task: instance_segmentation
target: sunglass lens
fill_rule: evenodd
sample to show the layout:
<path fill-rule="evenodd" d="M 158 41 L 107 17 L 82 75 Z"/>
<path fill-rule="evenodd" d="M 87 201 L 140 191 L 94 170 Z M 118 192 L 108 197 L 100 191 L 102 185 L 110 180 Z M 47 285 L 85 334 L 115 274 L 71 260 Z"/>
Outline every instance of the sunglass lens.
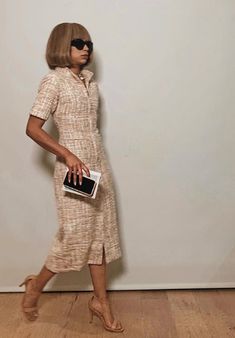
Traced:
<path fill-rule="evenodd" d="M 75 46 L 77 49 L 81 50 L 83 49 L 85 44 L 88 46 L 90 54 L 92 52 L 93 48 L 93 42 L 89 40 L 85 41 L 81 39 L 75 39 L 71 41 L 71 46 Z"/>
<path fill-rule="evenodd" d="M 93 42 L 91 41 L 86 41 L 86 43 L 88 47 L 90 52 L 92 52 L 93 48 Z"/>
<path fill-rule="evenodd" d="M 74 39 L 73 41 L 72 39 L 71 45 L 76 47 L 76 48 L 80 50 L 83 49 L 83 48 L 85 44 L 83 40 L 81 39 Z"/>

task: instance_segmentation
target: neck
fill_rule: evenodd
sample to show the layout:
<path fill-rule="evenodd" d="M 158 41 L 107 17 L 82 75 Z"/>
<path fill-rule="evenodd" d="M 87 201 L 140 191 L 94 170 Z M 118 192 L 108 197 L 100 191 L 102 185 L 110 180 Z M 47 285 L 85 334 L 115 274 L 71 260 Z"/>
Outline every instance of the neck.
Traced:
<path fill-rule="evenodd" d="M 80 75 L 78 74 L 82 71 L 81 70 L 79 66 L 73 66 L 69 68 L 71 69 L 71 71 L 77 75 Z"/>

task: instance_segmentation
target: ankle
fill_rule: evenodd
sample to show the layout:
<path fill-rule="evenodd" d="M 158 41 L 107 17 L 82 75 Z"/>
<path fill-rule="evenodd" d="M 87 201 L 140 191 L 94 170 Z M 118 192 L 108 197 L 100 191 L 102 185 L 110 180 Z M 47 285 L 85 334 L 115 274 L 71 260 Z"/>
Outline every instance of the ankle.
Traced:
<path fill-rule="evenodd" d="M 104 295 L 100 296 L 94 295 L 94 296 L 99 302 L 104 303 L 105 303 L 109 302 L 109 299 L 108 295 Z"/>
<path fill-rule="evenodd" d="M 39 281 L 37 280 L 39 279 L 36 279 L 32 281 L 34 282 L 33 285 L 33 290 L 37 292 L 42 292 L 43 288 L 43 287 Z"/>

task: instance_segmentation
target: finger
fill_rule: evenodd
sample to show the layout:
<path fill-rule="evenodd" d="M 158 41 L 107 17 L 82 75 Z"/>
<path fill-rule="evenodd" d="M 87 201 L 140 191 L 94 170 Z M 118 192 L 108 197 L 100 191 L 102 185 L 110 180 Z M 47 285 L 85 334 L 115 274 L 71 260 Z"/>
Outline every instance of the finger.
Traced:
<path fill-rule="evenodd" d="M 71 182 L 72 168 L 69 168 L 68 174 L 68 178 L 69 184 Z"/>
<path fill-rule="evenodd" d="M 73 182 L 75 186 L 77 183 L 77 169 L 78 168 L 74 167 L 73 172 Z"/>
<path fill-rule="evenodd" d="M 90 173 L 89 168 L 85 165 L 84 164 L 84 169 L 88 177 L 89 176 L 90 178 Z"/>
<path fill-rule="evenodd" d="M 78 170 L 79 174 L 79 183 L 81 186 L 82 182 L 82 176 L 83 178 L 82 168 L 79 166 Z"/>

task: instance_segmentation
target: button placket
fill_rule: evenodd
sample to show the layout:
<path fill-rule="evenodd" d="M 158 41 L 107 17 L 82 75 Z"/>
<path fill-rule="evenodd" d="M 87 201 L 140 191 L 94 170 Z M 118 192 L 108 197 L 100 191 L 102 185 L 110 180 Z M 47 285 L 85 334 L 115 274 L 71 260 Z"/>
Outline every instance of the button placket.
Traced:
<path fill-rule="evenodd" d="M 87 92 L 88 93 L 87 96 L 87 100 L 88 110 L 88 114 L 91 115 L 91 104 L 88 89 Z M 90 126 L 90 130 L 92 130 L 92 118 L 90 118 L 89 121 Z M 88 85 L 88 80 L 87 82 L 87 87 Z"/>

